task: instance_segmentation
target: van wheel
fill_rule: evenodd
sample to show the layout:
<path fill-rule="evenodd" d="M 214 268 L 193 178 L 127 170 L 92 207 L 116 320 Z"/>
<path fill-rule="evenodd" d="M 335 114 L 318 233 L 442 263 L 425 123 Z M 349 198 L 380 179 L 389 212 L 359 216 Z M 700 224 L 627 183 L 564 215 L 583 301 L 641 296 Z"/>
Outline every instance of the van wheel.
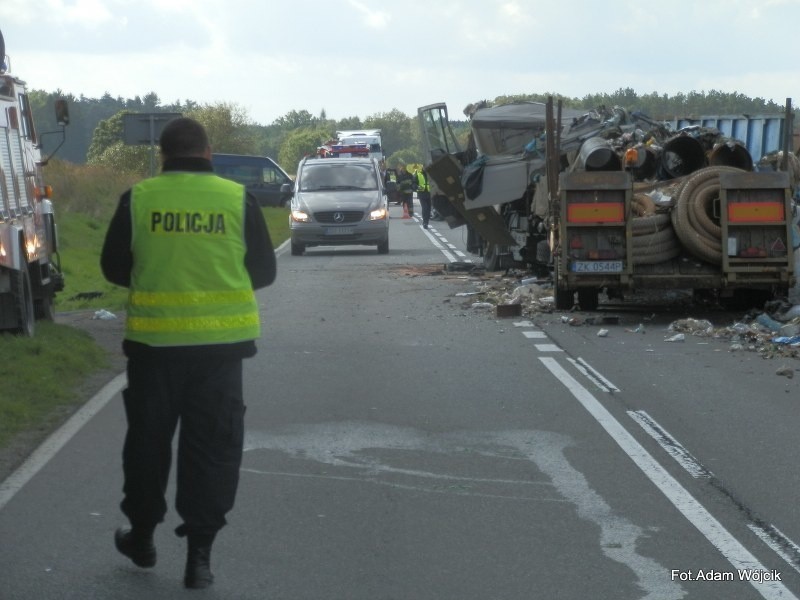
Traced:
<path fill-rule="evenodd" d="M 291 255 L 296 256 L 300 256 L 304 253 L 305 249 L 305 247 L 303 244 L 299 244 L 292 242 L 291 243 Z"/>
<path fill-rule="evenodd" d="M 389 252 L 389 242 L 388 238 L 383 242 L 379 243 L 377 246 L 377 250 L 378 254 L 388 254 Z"/>

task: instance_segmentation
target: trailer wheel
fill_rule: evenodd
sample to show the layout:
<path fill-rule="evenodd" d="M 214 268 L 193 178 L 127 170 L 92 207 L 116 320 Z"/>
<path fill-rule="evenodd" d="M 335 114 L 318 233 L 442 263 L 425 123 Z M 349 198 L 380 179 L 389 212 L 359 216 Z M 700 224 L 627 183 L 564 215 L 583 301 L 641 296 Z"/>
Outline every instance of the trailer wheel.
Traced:
<path fill-rule="evenodd" d="M 10 275 L 11 291 L 16 322 L 16 327 L 12 328 L 15 332 L 28 337 L 33 337 L 35 329 L 35 316 L 32 289 L 27 263 L 23 260 L 21 269 L 19 271 L 11 270 Z"/>

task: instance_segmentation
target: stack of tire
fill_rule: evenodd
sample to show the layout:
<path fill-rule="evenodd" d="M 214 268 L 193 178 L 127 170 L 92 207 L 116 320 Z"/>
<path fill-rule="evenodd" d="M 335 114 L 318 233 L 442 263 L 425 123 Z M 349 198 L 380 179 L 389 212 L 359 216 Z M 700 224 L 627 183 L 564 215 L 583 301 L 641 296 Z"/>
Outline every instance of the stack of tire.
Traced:
<path fill-rule="evenodd" d="M 659 211 L 655 202 L 648 195 L 641 193 L 636 193 L 632 200 L 632 209 L 637 216 L 631 222 L 632 240 L 632 260 L 634 265 L 655 264 L 667 261 L 677 256 L 681 250 L 681 245 L 674 229 L 669 213 Z"/>

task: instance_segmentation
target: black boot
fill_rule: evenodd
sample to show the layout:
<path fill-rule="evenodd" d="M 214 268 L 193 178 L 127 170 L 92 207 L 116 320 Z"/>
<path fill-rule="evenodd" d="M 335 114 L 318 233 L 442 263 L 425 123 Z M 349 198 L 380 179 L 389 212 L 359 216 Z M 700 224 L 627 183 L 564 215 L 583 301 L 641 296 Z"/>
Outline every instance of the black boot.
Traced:
<path fill-rule="evenodd" d="M 210 570 L 210 554 L 213 541 L 214 535 L 198 535 L 188 534 L 188 545 L 187 558 L 184 579 L 185 588 L 196 589 L 203 589 L 208 587 L 213 583 L 214 577 Z"/>
<path fill-rule="evenodd" d="M 154 528 L 148 527 L 134 527 L 130 529 L 118 529 L 115 533 L 115 544 L 118 551 L 132 560 L 137 566 L 145 568 L 153 567 L 156 563 L 156 549 L 153 543 L 153 534 Z"/>

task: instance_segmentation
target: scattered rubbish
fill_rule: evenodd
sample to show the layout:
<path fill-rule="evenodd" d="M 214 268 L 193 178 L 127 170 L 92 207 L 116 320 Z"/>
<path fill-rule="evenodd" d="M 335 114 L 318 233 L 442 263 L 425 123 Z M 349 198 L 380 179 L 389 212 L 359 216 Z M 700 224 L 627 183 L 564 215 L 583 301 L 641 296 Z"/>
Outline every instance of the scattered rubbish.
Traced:
<path fill-rule="evenodd" d="M 476 309 L 490 309 L 494 307 L 495 306 L 491 303 L 487 302 L 476 302 L 471 305 L 471 308 Z"/>
<path fill-rule="evenodd" d="M 781 326 L 778 332 L 780 336 L 788 337 L 792 337 L 796 336 L 800 334 L 800 324 L 794 323 L 788 323 Z"/>
<path fill-rule="evenodd" d="M 784 366 L 776 371 L 776 375 L 780 376 L 784 376 L 790 379 L 793 378 L 794 370 L 793 368 L 787 367 Z"/>
<path fill-rule="evenodd" d="M 94 313 L 92 319 L 107 320 L 113 320 L 117 318 L 116 315 L 104 309 L 100 309 Z"/>
<path fill-rule="evenodd" d="M 689 318 L 675 321 L 668 326 L 669 331 L 689 333 L 693 335 L 709 335 L 713 330 L 713 326 L 710 321 Z"/>
<path fill-rule="evenodd" d="M 769 316 L 765 313 L 761 313 L 755 319 L 758 324 L 772 331 L 776 332 L 780 330 L 782 326 L 782 324 L 776 321 Z"/>
<path fill-rule="evenodd" d="M 473 263 L 469 262 L 459 262 L 457 261 L 444 265 L 444 270 L 450 272 L 468 272 L 475 271 L 478 267 Z"/>
<path fill-rule="evenodd" d="M 681 342 L 685 341 L 685 336 L 683 333 L 679 333 L 677 334 L 665 339 L 666 342 Z"/>
<path fill-rule="evenodd" d="M 626 329 L 627 332 L 634 333 L 640 333 L 644 334 L 646 332 L 645 328 L 643 324 L 639 324 L 636 328 L 632 329 Z"/>
<path fill-rule="evenodd" d="M 480 294 L 482 292 L 460 292 L 455 294 L 456 297 L 468 297 Z"/>
<path fill-rule="evenodd" d="M 771 342 L 778 344 L 784 344 L 789 346 L 796 347 L 800 346 L 800 334 L 795 336 L 781 336 L 773 338 Z"/>
<path fill-rule="evenodd" d="M 601 329 L 597 332 L 597 336 L 600 337 L 607 337 L 609 333 L 610 332 L 606 329 Z"/>

